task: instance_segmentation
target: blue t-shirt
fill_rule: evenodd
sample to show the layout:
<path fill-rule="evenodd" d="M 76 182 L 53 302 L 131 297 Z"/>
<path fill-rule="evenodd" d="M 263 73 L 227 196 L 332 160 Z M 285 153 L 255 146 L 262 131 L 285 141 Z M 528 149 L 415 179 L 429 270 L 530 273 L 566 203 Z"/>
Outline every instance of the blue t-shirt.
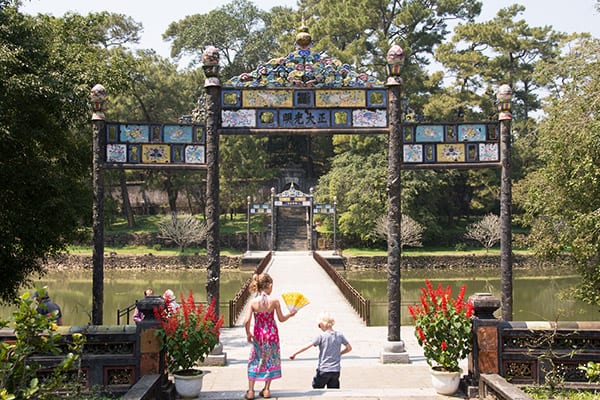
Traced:
<path fill-rule="evenodd" d="M 334 331 L 325 331 L 313 339 L 313 346 L 319 346 L 319 351 L 318 370 L 321 372 L 339 372 L 341 368 L 340 366 L 341 354 L 341 345 L 347 346 L 349 342 L 342 333 Z"/>

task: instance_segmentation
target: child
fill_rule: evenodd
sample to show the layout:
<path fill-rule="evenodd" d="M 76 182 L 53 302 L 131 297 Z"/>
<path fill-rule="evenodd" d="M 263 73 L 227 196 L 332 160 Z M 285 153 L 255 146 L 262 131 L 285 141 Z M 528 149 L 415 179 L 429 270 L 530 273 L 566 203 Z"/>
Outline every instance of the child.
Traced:
<path fill-rule="evenodd" d="M 318 346 L 319 350 L 318 367 L 317 365 L 316 375 L 313 379 L 312 388 L 340 388 L 339 378 L 341 367 L 341 355 L 345 354 L 351 351 L 352 347 L 343 334 L 333 330 L 334 320 L 328 312 L 322 312 L 319 317 L 318 327 L 324 332 L 314 338 L 312 342 L 303 347 L 290 356 L 293 361 L 297 355 L 313 346 Z M 340 348 L 344 345 L 343 350 Z"/>

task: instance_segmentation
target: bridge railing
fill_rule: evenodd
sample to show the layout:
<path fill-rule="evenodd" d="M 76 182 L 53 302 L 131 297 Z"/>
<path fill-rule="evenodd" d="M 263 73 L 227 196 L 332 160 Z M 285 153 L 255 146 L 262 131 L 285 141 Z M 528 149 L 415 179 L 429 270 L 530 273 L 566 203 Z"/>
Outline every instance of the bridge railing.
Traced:
<path fill-rule="evenodd" d="M 367 326 L 370 326 L 370 300 L 366 299 L 363 295 L 350 285 L 347 281 L 326 259 L 316 252 L 313 252 L 313 257 L 318 264 L 322 267 L 339 289 L 355 310 L 363 320 Z"/>
<path fill-rule="evenodd" d="M 229 301 L 229 327 L 234 327 L 236 321 L 240 315 L 250 295 L 250 284 L 252 280 L 252 277 L 249 277 L 236 294 L 233 299 Z M 272 252 L 268 252 L 268 254 L 263 258 L 255 269 L 254 273 L 259 274 L 263 272 L 270 262 L 272 258 Z"/>

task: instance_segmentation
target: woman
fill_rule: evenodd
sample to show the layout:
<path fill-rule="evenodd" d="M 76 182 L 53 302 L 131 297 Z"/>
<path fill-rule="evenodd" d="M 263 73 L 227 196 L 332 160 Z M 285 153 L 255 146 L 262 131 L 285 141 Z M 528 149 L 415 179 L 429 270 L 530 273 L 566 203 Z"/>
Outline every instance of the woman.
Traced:
<path fill-rule="evenodd" d="M 260 397 L 269 398 L 271 380 L 281 378 L 281 370 L 280 347 L 278 331 L 275 319 L 275 313 L 280 322 L 284 322 L 292 316 L 296 314 L 296 310 L 291 311 L 288 315 L 283 315 L 279 300 L 269 298 L 273 288 L 273 279 L 266 273 L 258 275 L 254 274 L 249 290 L 257 292 L 257 297 L 250 302 L 244 324 L 246 329 L 247 341 L 253 344 L 248 364 L 248 373 L 249 387 L 244 397 L 246 400 L 254 399 L 254 386 L 256 381 L 264 381 L 264 387 L 260 392 Z M 252 318 L 254 316 L 254 330 L 250 330 Z"/>

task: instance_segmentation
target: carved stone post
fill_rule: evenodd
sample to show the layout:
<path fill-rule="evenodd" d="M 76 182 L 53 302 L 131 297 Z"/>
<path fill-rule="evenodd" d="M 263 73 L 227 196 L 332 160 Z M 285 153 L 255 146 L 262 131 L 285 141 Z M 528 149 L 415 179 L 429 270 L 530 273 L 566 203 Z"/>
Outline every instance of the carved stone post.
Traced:
<path fill-rule="evenodd" d="M 137 309 L 145 316 L 137 325 L 136 329 L 139 339 L 138 353 L 139 367 L 139 375 L 138 379 L 146 375 L 157 374 L 161 376 L 161 399 L 174 400 L 176 397 L 174 386 L 168 378 L 168 372 L 166 362 L 166 355 L 165 351 L 161 350 L 161 340 L 154 334 L 160 325 L 154 314 L 154 310 L 164 308 L 166 305 L 164 300 L 161 296 L 155 295 L 151 295 L 140 299 L 137 303 Z"/>
<path fill-rule="evenodd" d="M 206 77 L 204 86 L 206 91 L 206 148 L 207 170 L 207 199 L 206 210 L 208 231 L 207 240 L 207 278 L 206 289 L 208 302 L 216 301 L 215 312 L 219 314 L 220 259 L 219 224 L 219 165 L 218 161 L 219 151 L 219 131 L 221 114 L 220 83 L 218 75 L 219 69 L 219 52 L 214 46 L 208 46 L 202 56 L 203 69 Z"/>
<path fill-rule="evenodd" d="M 500 300 L 489 293 L 477 293 L 469 297 L 469 302 L 473 303 L 474 311 L 474 318 L 472 319 L 473 339 L 473 350 L 469 356 L 468 361 L 468 375 L 464 378 L 467 385 L 466 393 L 469 398 L 477 397 L 478 383 L 481 374 L 495 374 L 499 373 L 499 360 L 498 353 L 499 349 L 498 336 L 498 326 L 502 321 L 496 318 L 493 313 L 500 308 Z"/>
<path fill-rule="evenodd" d="M 400 309 L 401 305 L 400 278 L 401 245 L 400 230 L 400 219 L 401 179 L 400 175 L 402 151 L 401 143 L 402 117 L 401 102 L 402 80 L 400 76 L 404 59 L 403 49 L 394 44 L 387 53 L 388 72 L 389 76 L 386 83 L 388 87 L 388 113 L 390 130 L 389 135 L 389 158 L 387 184 L 388 200 L 388 234 L 387 238 L 388 248 L 388 284 L 387 288 L 388 302 L 388 338 L 381 355 L 381 363 L 409 363 L 409 357 L 400 336 Z"/>
<path fill-rule="evenodd" d="M 497 107 L 500 124 L 501 152 L 501 193 L 500 198 L 501 208 L 500 212 L 501 226 L 501 286 L 502 318 L 506 321 L 512 321 L 513 311 L 513 285 L 512 262 L 512 239 L 511 224 L 512 193 L 510 159 L 511 157 L 511 132 L 510 134 L 512 116 L 510 112 L 511 108 L 512 91 L 509 85 L 503 85 L 499 87 L 497 95 Z"/>
<path fill-rule="evenodd" d="M 92 172 L 93 194 L 93 206 L 92 210 L 93 224 L 93 272 L 92 295 L 92 325 L 103 325 L 103 315 L 104 241 L 104 174 L 102 165 L 104 160 L 103 147 L 105 140 L 105 116 L 104 112 L 107 107 L 107 92 L 103 85 L 97 84 L 91 89 L 90 98 L 91 105 L 93 112 L 92 116 L 93 128 L 93 168 Z"/>

